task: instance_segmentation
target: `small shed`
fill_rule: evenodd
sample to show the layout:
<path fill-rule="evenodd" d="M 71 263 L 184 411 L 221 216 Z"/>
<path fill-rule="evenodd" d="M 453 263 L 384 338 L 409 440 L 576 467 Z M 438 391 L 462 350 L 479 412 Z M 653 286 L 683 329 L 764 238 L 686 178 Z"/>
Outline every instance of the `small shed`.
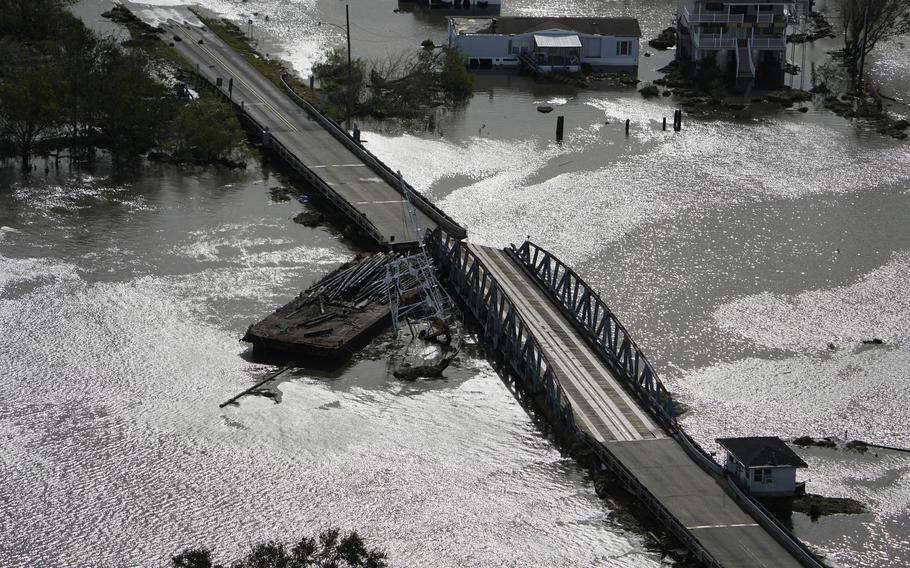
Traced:
<path fill-rule="evenodd" d="M 726 454 L 724 467 L 732 475 L 752 494 L 758 496 L 792 496 L 804 493 L 806 484 L 796 482 L 796 469 L 809 467 L 802 459 L 778 437 L 742 437 L 738 438 L 721 438 L 716 440 L 719 445 L 724 448 Z"/>

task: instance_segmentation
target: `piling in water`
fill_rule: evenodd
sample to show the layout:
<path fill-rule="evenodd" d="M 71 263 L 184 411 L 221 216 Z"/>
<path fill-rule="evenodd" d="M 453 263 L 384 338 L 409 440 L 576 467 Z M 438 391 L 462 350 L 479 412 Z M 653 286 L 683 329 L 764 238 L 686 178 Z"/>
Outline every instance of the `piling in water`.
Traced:
<path fill-rule="evenodd" d="M 556 138 L 557 142 L 561 142 L 563 140 L 564 126 L 564 116 L 561 115 L 557 117 L 556 134 Z"/>

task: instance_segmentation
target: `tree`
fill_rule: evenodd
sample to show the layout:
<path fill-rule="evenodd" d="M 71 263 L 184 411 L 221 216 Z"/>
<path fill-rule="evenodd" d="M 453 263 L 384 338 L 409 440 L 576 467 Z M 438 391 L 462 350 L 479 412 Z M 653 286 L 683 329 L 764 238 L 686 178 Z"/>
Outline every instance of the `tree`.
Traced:
<path fill-rule="evenodd" d="M 60 117 L 59 106 L 54 87 L 56 70 L 48 64 L 14 77 L 7 78 L 0 86 L 0 132 L 9 137 L 16 147 L 20 157 L 23 170 L 29 169 L 31 156 L 35 145 L 46 135 L 52 132 L 57 125 Z"/>
<path fill-rule="evenodd" d="M 855 85 L 860 78 L 862 62 L 875 48 L 876 44 L 910 32 L 910 0 L 841 0 L 840 13 L 844 29 L 845 47 L 843 52 L 844 62 Z"/>
<path fill-rule="evenodd" d="M 173 152 L 176 158 L 210 162 L 228 158 L 241 147 L 245 137 L 244 132 L 231 108 L 225 103 L 213 97 L 209 97 L 192 102 L 184 106 L 177 111 L 174 127 Z"/>
<path fill-rule="evenodd" d="M 304 537 L 290 548 L 279 542 L 269 541 L 254 545 L 245 557 L 231 564 L 231 568 L 388 568 L 387 557 L 381 550 L 368 548 L 362 538 L 354 531 L 343 536 L 338 528 L 322 531 L 317 538 Z M 213 568 L 211 556 L 207 549 L 190 549 L 172 558 L 171 568 Z"/>
<path fill-rule="evenodd" d="M 172 557 L 171 562 L 173 568 L 213 568 L 211 555 L 211 551 L 207 549 L 188 549 L 177 555 Z"/>
<path fill-rule="evenodd" d="M 323 90 L 327 95 L 330 103 L 337 107 L 347 109 L 349 104 L 351 114 L 355 114 L 358 103 L 363 93 L 366 75 L 366 62 L 358 58 L 352 59 L 350 75 L 348 69 L 347 53 L 340 50 L 332 50 L 326 55 L 326 59 L 313 67 L 315 75 L 319 78 Z"/>
<path fill-rule="evenodd" d="M 61 41 L 57 42 L 57 51 L 54 57 L 60 62 L 61 72 L 61 80 L 60 99 L 70 137 L 70 146 L 72 150 L 83 149 L 92 123 L 91 106 L 89 102 L 94 96 L 96 87 L 92 80 L 102 52 L 102 42 L 89 30 L 77 20 L 63 27 Z"/>
<path fill-rule="evenodd" d="M 108 144 L 116 166 L 122 166 L 129 160 L 153 147 L 166 133 L 173 115 L 173 99 L 165 87 L 151 78 L 148 59 L 143 53 L 136 51 L 125 52 L 114 44 L 103 41 L 98 59 L 98 65 L 92 79 L 95 89 L 90 111 L 103 137 Z"/>
<path fill-rule="evenodd" d="M 440 74 L 440 85 L 450 99 L 459 102 L 467 101 L 473 94 L 473 87 L 474 77 L 466 68 L 462 54 L 456 49 L 444 49 L 444 57 Z"/>

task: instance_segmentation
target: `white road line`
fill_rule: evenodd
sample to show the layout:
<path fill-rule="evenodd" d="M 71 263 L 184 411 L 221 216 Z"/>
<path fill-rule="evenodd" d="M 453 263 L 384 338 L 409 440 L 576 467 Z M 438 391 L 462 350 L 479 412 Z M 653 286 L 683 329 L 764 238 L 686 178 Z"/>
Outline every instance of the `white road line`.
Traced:
<path fill-rule="evenodd" d="M 511 289 L 514 296 L 513 301 L 523 306 L 529 318 L 535 320 L 538 336 L 544 335 L 551 348 L 549 354 L 554 363 L 558 360 L 567 373 L 573 375 L 581 394 L 591 402 L 592 408 L 611 429 L 615 439 L 643 439 L 643 437 L 623 413 L 615 405 L 601 386 L 597 385 L 578 359 L 565 348 L 570 347 L 556 335 L 548 322 L 527 301 L 526 295 L 521 292 L 514 283 L 504 277 L 503 287 Z M 539 296 L 536 289 L 531 291 L 535 298 L 552 317 L 561 324 L 561 318 L 550 310 L 547 300 Z M 474 249 L 476 253 L 483 256 L 489 265 L 495 269 L 497 264 L 485 250 Z M 497 257 L 512 269 L 511 259 Z M 497 271 L 501 276 L 506 276 L 500 264 Z"/>
<path fill-rule="evenodd" d="M 355 205 L 376 204 L 386 204 L 405 203 L 405 200 L 388 200 L 384 201 L 366 201 L 354 202 Z"/>
<path fill-rule="evenodd" d="M 724 528 L 747 527 L 755 527 L 760 526 L 756 523 L 743 523 L 741 524 L 729 524 L 709 525 L 705 525 L 693 526 L 685 527 L 689 530 L 705 529 Z"/>
<path fill-rule="evenodd" d="M 346 167 L 366 167 L 366 164 L 362 163 L 355 164 L 341 164 L 321 165 L 311 166 L 311 168 L 323 168 Z"/>

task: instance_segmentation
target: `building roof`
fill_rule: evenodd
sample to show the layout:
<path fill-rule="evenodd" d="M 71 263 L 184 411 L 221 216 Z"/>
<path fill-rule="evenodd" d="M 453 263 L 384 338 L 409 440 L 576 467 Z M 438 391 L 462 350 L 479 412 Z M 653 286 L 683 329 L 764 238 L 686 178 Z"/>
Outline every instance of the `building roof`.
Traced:
<path fill-rule="evenodd" d="M 623 17 L 611 18 L 569 17 L 498 17 L 496 18 L 450 18 L 457 33 L 461 34 L 506 35 L 524 34 L 555 29 L 584 34 L 623 37 L 641 37 L 641 29 L 636 19 Z"/>
<path fill-rule="evenodd" d="M 578 48 L 582 47 L 579 37 L 573 34 L 572 35 L 552 36 L 538 35 L 534 35 L 534 41 L 537 47 L 570 48 Z"/>
<path fill-rule="evenodd" d="M 791 466 L 801 468 L 809 466 L 778 437 L 742 437 L 740 438 L 721 438 L 716 440 L 718 444 L 725 448 L 739 461 L 746 467 L 775 466 Z"/>

